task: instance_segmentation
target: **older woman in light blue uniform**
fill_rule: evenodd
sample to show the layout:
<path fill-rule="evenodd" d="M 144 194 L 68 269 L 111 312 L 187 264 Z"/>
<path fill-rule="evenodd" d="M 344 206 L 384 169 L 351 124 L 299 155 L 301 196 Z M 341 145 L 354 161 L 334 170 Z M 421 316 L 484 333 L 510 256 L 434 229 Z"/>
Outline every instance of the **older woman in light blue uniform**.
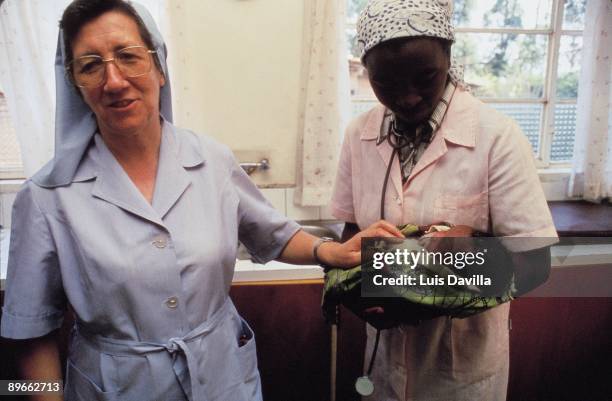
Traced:
<path fill-rule="evenodd" d="M 60 33 L 56 62 L 57 86 L 56 157 L 24 186 L 15 201 L 5 303 L 2 316 L 2 337 L 29 340 L 25 377 L 60 377 L 57 347 L 49 335 L 60 327 L 68 303 L 77 317 L 69 347 L 65 391 L 65 400 L 138 400 L 245 401 L 262 399 L 253 334 L 228 297 L 233 274 L 238 239 L 244 243 L 259 263 L 276 258 L 293 263 L 314 263 L 313 247 L 317 248 L 319 257 L 329 264 L 350 266 L 359 261 L 359 239 L 343 244 L 321 243 L 273 209 L 236 163 L 229 149 L 206 137 L 173 126 L 165 45 L 149 14 L 134 3 L 134 16 L 126 7 L 109 10 L 90 18 L 79 30 L 68 50 Z M 146 27 L 153 43 L 147 57 L 157 57 L 156 65 L 139 75 L 130 70 L 130 51 L 148 46 L 141 32 Z M 104 73 L 100 86 L 87 85 L 90 61 L 101 63 Z M 381 221 L 362 235 L 399 235 L 393 227 Z M 65 72 L 65 64 L 71 67 L 69 73 L 79 88 L 75 88 Z M 69 62 L 80 57 L 78 66 Z"/>

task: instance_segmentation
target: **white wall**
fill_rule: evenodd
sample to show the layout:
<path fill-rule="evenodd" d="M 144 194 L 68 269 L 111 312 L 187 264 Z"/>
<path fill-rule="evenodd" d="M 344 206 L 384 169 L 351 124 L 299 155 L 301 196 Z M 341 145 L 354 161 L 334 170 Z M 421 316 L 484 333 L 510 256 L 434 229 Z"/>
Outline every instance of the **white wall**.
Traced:
<path fill-rule="evenodd" d="M 185 0 L 168 4 L 166 33 L 169 50 L 175 121 L 177 125 L 210 135 L 229 145 L 239 159 L 244 162 L 254 162 L 265 156 L 270 160 L 271 168 L 268 173 L 256 173 L 252 177 L 259 185 L 265 187 L 290 186 L 295 184 L 295 170 L 302 49 L 303 1 L 293 0 Z"/>

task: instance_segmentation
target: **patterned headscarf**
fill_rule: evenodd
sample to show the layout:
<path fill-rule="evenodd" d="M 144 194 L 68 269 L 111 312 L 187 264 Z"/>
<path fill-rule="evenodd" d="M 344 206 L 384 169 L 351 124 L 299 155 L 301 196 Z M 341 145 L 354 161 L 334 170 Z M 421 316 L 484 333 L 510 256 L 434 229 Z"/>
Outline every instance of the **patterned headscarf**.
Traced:
<path fill-rule="evenodd" d="M 64 46 L 63 32 L 60 28 L 58 40 L 55 63 L 56 93 L 55 146 L 55 157 L 32 177 L 32 181 L 43 187 L 56 187 L 70 184 L 79 164 L 87 149 L 91 140 L 97 129 L 96 119 L 92 111 L 75 89 L 68 76 L 65 69 L 66 53 Z M 166 61 L 167 52 L 165 43 L 151 15 L 142 5 L 129 1 L 138 14 L 151 36 L 158 60 L 167 79 L 165 84 L 160 91 L 160 113 L 167 121 L 172 122 L 171 92 L 168 69 Z"/>
<path fill-rule="evenodd" d="M 454 42 L 454 27 L 451 21 L 453 8 L 451 0 L 370 0 L 359 16 L 357 24 L 357 33 L 358 47 L 362 62 L 367 52 L 377 45 L 389 40 L 406 37 L 432 37 L 444 39 Z M 454 83 L 464 88 L 466 87 L 463 78 L 463 69 L 452 56 L 449 74 Z"/>

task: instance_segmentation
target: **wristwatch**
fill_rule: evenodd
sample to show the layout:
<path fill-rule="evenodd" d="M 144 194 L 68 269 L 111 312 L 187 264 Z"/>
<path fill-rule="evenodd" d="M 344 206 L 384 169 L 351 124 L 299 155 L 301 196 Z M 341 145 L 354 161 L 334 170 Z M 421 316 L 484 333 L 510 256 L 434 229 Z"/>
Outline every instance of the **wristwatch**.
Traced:
<path fill-rule="evenodd" d="M 318 256 L 318 250 L 321 245 L 326 242 L 332 242 L 336 241 L 333 238 L 329 237 L 321 237 L 315 241 L 313 248 L 313 255 L 314 259 L 317 264 L 325 269 L 333 268 L 334 267 L 327 264 L 320 260 Z"/>

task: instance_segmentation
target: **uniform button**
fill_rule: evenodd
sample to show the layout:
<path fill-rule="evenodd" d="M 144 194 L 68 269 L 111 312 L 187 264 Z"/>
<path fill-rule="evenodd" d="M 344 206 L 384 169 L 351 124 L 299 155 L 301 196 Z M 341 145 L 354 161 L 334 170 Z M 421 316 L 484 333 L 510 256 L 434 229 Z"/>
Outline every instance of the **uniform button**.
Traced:
<path fill-rule="evenodd" d="M 168 308 L 175 309 L 178 305 L 178 298 L 174 296 L 168 298 L 165 303 Z"/>
<path fill-rule="evenodd" d="M 395 199 L 397 204 L 400 205 L 402 204 L 402 200 L 400 196 L 396 196 Z"/>
<path fill-rule="evenodd" d="M 160 248 L 164 248 L 167 246 L 167 242 L 166 238 L 162 237 L 156 237 L 152 243 L 155 247 Z"/>

